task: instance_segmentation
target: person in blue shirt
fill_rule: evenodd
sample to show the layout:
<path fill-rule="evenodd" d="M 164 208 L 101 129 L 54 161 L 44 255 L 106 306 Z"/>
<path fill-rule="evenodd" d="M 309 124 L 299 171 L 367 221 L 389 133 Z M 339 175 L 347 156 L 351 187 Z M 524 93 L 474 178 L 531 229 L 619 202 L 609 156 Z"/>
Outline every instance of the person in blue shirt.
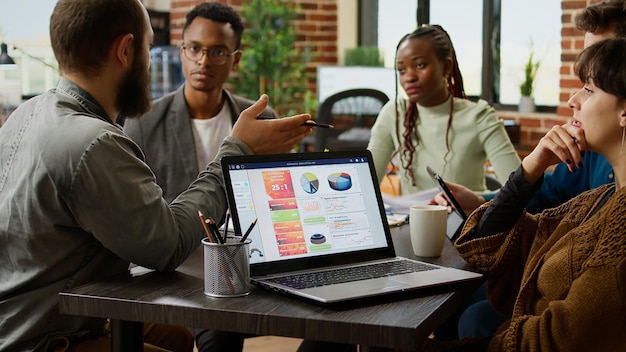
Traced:
<path fill-rule="evenodd" d="M 540 189 L 527 205 L 526 210 L 530 213 L 538 213 L 546 209 L 558 206 L 583 192 L 614 181 L 613 169 L 605 158 L 599 154 L 589 151 L 584 151 L 583 162 L 573 167 L 573 172 L 569 170 L 567 163 L 558 164 L 552 173 L 545 173 L 543 183 Z M 460 315 L 455 316 L 435 333 L 435 338 L 445 340 L 456 338 L 457 332 L 450 326 L 450 322 L 458 327 L 458 338 L 491 336 L 501 324 L 510 317 L 496 312 L 487 300 L 484 284 L 471 298 Z M 576 16 L 575 21 L 577 28 L 585 32 L 584 43 L 585 48 L 601 40 L 615 37 L 626 38 L 626 0 L 610 0 L 590 5 L 582 12 Z M 461 185 L 446 183 L 468 215 L 486 200 L 482 197 Z M 440 194 L 434 199 L 438 204 L 448 205 L 447 200 Z"/>
<path fill-rule="evenodd" d="M 530 213 L 538 213 L 545 209 L 555 207 L 583 192 L 614 181 L 613 169 L 602 155 L 589 151 L 585 151 L 583 158 L 583 167 L 573 173 L 568 170 L 567 164 L 563 163 L 557 165 L 552 173 L 547 173 L 544 177 L 544 181 L 540 190 L 527 205 L 526 210 Z"/>

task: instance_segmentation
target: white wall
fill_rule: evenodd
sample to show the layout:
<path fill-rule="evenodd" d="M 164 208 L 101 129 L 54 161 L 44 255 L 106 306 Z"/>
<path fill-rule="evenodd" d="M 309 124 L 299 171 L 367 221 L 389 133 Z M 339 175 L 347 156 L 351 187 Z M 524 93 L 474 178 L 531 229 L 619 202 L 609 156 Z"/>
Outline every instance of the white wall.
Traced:
<path fill-rule="evenodd" d="M 162 12 L 169 12 L 171 8 L 171 0 L 142 0 L 142 2 L 146 8 L 150 9 L 151 10 Z"/>

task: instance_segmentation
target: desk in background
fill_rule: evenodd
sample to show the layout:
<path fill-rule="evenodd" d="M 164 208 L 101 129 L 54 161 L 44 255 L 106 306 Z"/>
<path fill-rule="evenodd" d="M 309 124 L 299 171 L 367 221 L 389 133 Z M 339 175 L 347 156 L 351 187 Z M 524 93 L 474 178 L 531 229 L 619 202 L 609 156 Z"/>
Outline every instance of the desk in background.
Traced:
<path fill-rule="evenodd" d="M 411 292 L 397 296 L 381 296 L 362 302 L 356 302 L 333 308 L 318 305 L 254 287 L 248 296 L 235 298 L 211 298 L 204 294 L 202 247 L 173 273 L 152 272 L 136 277 L 125 276 L 84 285 L 60 294 L 60 312 L 64 314 L 111 318 L 113 331 L 113 351 L 132 351 L 141 350 L 142 322 L 169 324 L 199 328 L 224 330 L 256 335 L 270 335 L 401 349 L 417 350 L 424 340 L 468 298 L 479 285 L 480 281 L 457 284 L 448 287 Z M 397 255 L 413 258 L 417 258 L 413 255 L 408 234 L 409 225 L 391 229 Z M 442 256 L 438 258 L 418 258 L 436 264 L 459 268 L 467 268 L 467 264 L 460 258 L 450 242 L 446 242 Z"/>

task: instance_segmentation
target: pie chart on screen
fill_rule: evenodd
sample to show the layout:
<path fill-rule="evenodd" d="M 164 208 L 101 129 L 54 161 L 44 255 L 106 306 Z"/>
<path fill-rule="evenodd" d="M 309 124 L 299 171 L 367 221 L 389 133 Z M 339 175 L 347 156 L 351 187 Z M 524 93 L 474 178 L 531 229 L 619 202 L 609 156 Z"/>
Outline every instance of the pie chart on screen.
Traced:
<path fill-rule="evenodd" d="M 319 188 L 319 179 L 314 174 L 309 172 L 306 172 L 301 176 L 300 181 L 301 186 L 306 193 L 313 194 L 317 192 Z"/>
<path fill-rule="evenodd" d="M 342 172 L 340 173 L 334 173 L 328 176 L 329 186 L 334 190 L 341 191 L 349 190 L 352 186 L 351 176 L 348 173 Z"/>

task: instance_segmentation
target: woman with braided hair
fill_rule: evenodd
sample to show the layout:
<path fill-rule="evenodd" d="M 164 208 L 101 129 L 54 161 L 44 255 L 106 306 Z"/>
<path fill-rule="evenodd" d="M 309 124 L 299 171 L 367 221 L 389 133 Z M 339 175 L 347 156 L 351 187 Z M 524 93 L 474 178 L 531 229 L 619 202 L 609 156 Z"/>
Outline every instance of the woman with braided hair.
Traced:
<path fill-rule="evenodd" d="M 520 160 L 505 130 L 502 122 L 498 120 L 495 110 L 484 101 L 472 102 L 466 98 L 461 75 L 452 43 L 446 31 L 439 25 L 424 25 L 401 38 L 396 50 L 396 80 L 406 93 L 404 97 L 398 94 L 382 108 L 372 129 L 372 135 L 368 148 L 372 153 L 379 181 L 383 179 L 391 159 L 397 154 L 399 159 L 401 193 L 408 194 L 435 187 L 435 183 L 426 172 L 427 165 L 438 171 L 446 180 L 461 184 L 476 192 L 485 192 L 485 164 L 489 159 L 499 180 L 506 180 L 509 174 L 519 166 Z"/>

